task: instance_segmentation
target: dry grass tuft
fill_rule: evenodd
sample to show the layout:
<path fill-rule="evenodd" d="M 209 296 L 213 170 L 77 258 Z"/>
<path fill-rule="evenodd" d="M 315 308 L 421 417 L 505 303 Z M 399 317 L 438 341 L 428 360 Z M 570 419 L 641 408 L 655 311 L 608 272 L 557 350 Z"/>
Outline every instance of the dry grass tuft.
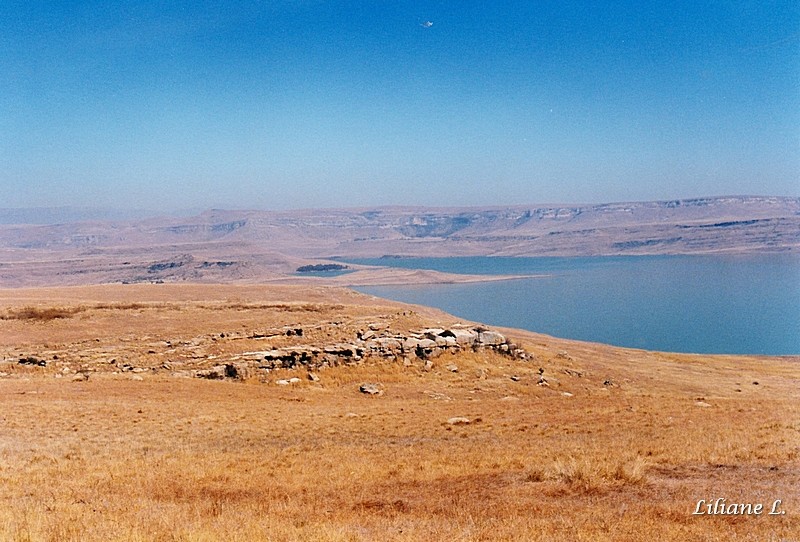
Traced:
<path fill-rule="evenodd" d="M 58 319 L 63 319 L 70 318 L 77 314 L 86 310 L 86 307 L 42 307 L 28 306 L 20 309 L 10 310 L 4 315 L 0 317 L 0 319 L 7 320 L 24 320 L 47 321 Z"/>
<path fill-rule="evenodd" d="M 554 461 L 551 467 L 541 478 L 550 479 L 567 484 L 570 488 L 587 494 L 598 493 L 614 489 L 619 489 L 628 485 L 639 485 L 645 483 L 648 464 L 646 460 L 639 456 L 629 460 L 612 457 L 606 458 L 590 458 L 585 456 L 580 458 L 570 457 L 566 459 L 558 459 Z"/>

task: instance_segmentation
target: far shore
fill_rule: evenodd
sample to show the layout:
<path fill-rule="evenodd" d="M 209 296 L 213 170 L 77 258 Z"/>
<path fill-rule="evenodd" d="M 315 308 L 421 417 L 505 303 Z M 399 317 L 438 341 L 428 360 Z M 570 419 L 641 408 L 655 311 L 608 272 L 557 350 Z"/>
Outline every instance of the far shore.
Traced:
<path fill-rule="evenodd" d="M 447 273 L 432 270 L 379 267 L 359 269 L 355 271 L 332 277 L 309 277 L 297 276 L 285 277 L 264 281 L 268 283 L 303 284 L 307 283 L 320 284 L 327 284 L 346 287 L 367 286 L 417 285 L 430 284 L 458 284 L 541 278 L 549 276 L 540 274 L 492 275 Z"/>

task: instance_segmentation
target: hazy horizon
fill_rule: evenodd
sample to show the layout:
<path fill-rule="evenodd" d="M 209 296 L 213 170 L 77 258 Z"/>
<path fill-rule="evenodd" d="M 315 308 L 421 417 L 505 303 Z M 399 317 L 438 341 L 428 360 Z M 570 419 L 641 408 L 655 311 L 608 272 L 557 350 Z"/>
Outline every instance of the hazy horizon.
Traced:
<path fill-rule="evenodd" d="M 728 195 L 800 196 L 800 3 L 785 1 L 713 5 L 624 2 L 605 5 L 415 2 L 384 3 L 248 2 L 234 6 L 216 1 L 160 3 L 148 0 L 130 5 L 93 1 L 82 3 L 5 3 L 0 6 L 0 64 L 5 76 L 0 82 L 0 184 L 4 208 L 89 208 L 176 215 L 210 208 L 275 210 L 401 206 L 456 207 L 558 202 L 583 204 L 682 199 Z"/>
<path fill-rule="evenodd" d="M 188 218 L 210 212 L 265 212 L 286 213 L 312 211 L 351 211 L 398 208 L 439 209 L 479 209 L 525 207 L 533 208 L 566 207 L 646 203 L 676 201 L 688 201 L 702 199 L 733 198 L 765 198 L 800 199 L 800 196 L 787 196 L 771 194 L 722 194 L 689 198 L 675 198 L 660 200 L 601 201 L 597 202 L 580 201 L 566 202 L 520 202 L 504 205 L 495 204 L 487 202 L 482 205 L 447 206 L 437 205 L 410 205 L 396 204 L 364 206 L 317 207 L 271 209 L 263 207 L 218 207 L 188 208 L 168 210 L 80 206 L 26 207 L 0 207 L 0 224 L 48 224 L 69 223 L 85 221 L 118 221 L 139 220 L 151 218 Z"/>

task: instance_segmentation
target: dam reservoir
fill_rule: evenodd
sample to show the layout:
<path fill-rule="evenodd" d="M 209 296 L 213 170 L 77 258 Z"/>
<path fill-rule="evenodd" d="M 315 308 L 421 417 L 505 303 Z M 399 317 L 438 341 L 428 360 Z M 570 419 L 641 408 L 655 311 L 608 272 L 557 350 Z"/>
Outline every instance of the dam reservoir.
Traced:
<path fill-rule="evenodd" d="M 451 273 L 495 275 L 537 275 L 530 278 L 478 283 L 357 287 L 357 291 L 399 301 L 436 307 L 463 318 L 491 325 L 515 327 L 560 337 L 659 351 L 730 354 L 800 355 L 800 254 L 758 254 L 754 255 L 566 257 L 488 257 L 347 259 L 347 263 L 434 270 Z"/>

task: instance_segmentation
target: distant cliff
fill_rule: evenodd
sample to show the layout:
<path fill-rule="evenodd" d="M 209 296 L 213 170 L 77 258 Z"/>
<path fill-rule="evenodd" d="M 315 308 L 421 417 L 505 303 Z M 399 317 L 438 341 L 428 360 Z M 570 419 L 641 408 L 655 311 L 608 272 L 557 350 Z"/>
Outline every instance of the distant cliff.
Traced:
<path fill-rule="evenodd" d="M 316 265 L 331 257 L 428 256 L 576 256 L 638 254 L 685 254 L 735 252 L 800 252 L 800 198 L 749 196 L 733 196 L 664 201 L 577 205 L 554 205 L 464 208 L 385 207 L 366 209 L 332 209 L 271 212 L 213 210 L 188 218 L 152 218 L 133 221 L 73 222 L 40 225 L 22 224 L 0 225 L 0 285 L 161 280 L 214 281 L 257 281 L 267 276 L 290 275 L 302 265 Z"/>

